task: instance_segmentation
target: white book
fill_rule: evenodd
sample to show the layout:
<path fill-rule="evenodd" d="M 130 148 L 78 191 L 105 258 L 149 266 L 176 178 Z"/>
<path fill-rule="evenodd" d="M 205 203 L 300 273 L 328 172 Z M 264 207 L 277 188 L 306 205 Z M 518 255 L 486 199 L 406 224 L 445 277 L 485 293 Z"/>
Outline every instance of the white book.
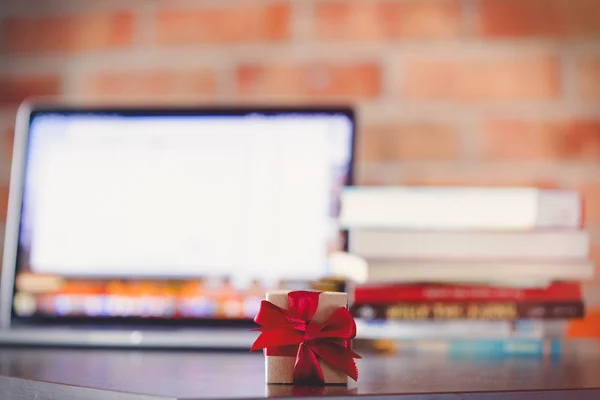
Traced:
<path fill-rule="evenodd" d="M 406 231 L 387 229 L 358 229 L 349 231 L 349 252 L 368 259 L 450 260 L 546 260 L 553 261 L 586 259 L 589 254 L 589 233 L 582 230 L 562 230 L 501 232 L 495 231 L 480 232 Z"/>
<path fill-rule="evenodd" d="M 437 321 L 394 321 L 374 322 L 360 318 L 356 318 L 357 333 L 356 338 L 361 339 L 384 339 L 388 338 L 401 339 L 422 339 L 464 337 L 510 337 L 513 333 L 513 325 L 512 321 L 483 321 L 461 320 Z"/>
<path fill-rule="evenodd" d="M 594 267 L 592 261 L 579 261 L 554 263 L 548 262 L 503 262 L 499 261 L 479 262 L 425 262 L 409 262 L 387 261 L 369 262 L 366 283 L 413 282 L 493 284 L 497 282 L 506 284 L 510 282 L 530 282 L 573 281 L 587 280 L 594 277 Z"/>
<path fill-rule="evenodd" d="M 415 187 L 347 187 L 341 195 L 340 223 L 346 229 L 360 227 L 413 229 L 424 230 L 516 230 L 539 228 L 574 228 L 582 226 L 582 198 L 576 191 L 527 188 Z"/>
<path fill-rule="evenodd" d="M 567 324 L 563 321 L 526 320 L 510 321 L 451 320 L 441 321 L 430 320 L 426 321 L 399 321 L 395 320 L 375 321 L 360 318 L 356 318 L 357 338 L 376 339 L 392 338 L 397 339 L 423 339 L 478 338 L 497 338 L 518 337 L 541 338 L 551 336 L 563 336 Z M 522 327 L 525 322 L 528 326 Z"/>

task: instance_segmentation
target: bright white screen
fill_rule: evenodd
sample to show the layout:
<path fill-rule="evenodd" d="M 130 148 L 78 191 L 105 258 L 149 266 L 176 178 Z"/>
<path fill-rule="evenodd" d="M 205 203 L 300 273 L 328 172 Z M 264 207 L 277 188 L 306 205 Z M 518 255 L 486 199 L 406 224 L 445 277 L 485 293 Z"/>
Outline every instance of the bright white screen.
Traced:
<path fill-rule="evenodd" d="M 278 116 L 155 117 L 89 116 L 39 116 L 32 122 L 21 240 L 29 250 L 29 264 L 33 272 L 77 276 L 125 276 L 132 277 L 175 276 L 185 277 L 230 275 L 235 277 L 312 279 L 325 273 L 328 243 L 337 232 L 336 217 L 331 215 L 332 191 L 336 170 L 350 162 L 351 122 L 346 116 Z"/>

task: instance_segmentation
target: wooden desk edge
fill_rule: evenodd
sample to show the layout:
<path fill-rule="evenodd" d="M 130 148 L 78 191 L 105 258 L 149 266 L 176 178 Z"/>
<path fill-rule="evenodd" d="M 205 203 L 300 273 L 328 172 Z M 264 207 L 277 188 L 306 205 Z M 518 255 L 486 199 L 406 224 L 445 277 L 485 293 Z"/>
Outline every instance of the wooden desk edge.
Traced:
<path fill-rule="evenodd" d="M 264 397 L 233 398 L 226 397 L 218 398 L 205 397 L 189 398 L 181 398 L 132 393 L 118 391 L 27 379 L 0 375 L 0 393 L 7 398 L 18 400 L 28 400 L 33 398 L 37 400 L 54 400 L 58 398 L 69 399 L 84 398 L 90 400 L 264 400 Z M 389 400 L 393 399 L 404 400 L 537 400 L 541 399 L 548 400 L 600 400 L 600 388 L 580 389 L 530 390 L 506 391 L 489 391 L 441 393 L 396 393 L 372 395 L 362 394 L 343 396 L 324 396 L 329 400 Z M 291 395 L 274 398 L 287 399 L 298 398 L 300 397 Z M 318 398 L 321 396 L 312 396 Z"/>
<path fill-rule="evenodd" d="M 404 394 L 399 393 L 395 394 L 372 395 L 361 394 L 346 396 L 326 396 L 327 400 L 390 400 L 394 399 L 403 400 L 541 400 L 596 400 L 600 399 L 600 388 L 590 388 L 588 389 L 571 389 L 537 390 L 501 391 L 461 392 L 416 393 Z M 245 398 L 242 400 L 265 400 L 262 398 L 254 397 L 252 398 Z M 185 398 L 180 400 L 208 400 L 200 398 Z M 286 399 L 298 398 L 293 396 L 277 398 Z M 217 400 L 240 400 L 231 398 L 223 398 Z"/>
<path fill-rule="evenodd" d="M 57 383 L 19 378 L 0 375 L 0 392 L 3 398 L 18 400 L 27 400 L 32 399 L 41 400 L 72 399 L 84 398 L 88 400 L 178 400 L 172 397 L 156 396 L 123 392 Z"/>

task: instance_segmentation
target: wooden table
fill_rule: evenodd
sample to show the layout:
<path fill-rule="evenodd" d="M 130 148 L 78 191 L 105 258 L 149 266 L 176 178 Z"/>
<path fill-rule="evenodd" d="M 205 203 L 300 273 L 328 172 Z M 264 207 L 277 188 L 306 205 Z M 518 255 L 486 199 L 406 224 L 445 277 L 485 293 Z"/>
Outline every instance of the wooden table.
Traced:
<path fill-rule="evenodd" d="M 516 359 L 494 360 L 457 360 L 435 357 L 365 355 L 364 359 L 358 361 L 360 373 L 359 383 L 347 387 L 303 388 L 281 385 L 264 385 L 264 359 L 261 353 L 183 351 L 175 352 L 115 350 L 38 349 L 0 348 L 0 399 L 104 399 L 111 400 L 174 399 L 257 399 L 270 397 L 332 396 L 339 399 L 359 395 L 365 400 L 383 400 L 391 397 L 405 400 L 600 400 L 600 360 L 591 356 L 558 360 Z"/>

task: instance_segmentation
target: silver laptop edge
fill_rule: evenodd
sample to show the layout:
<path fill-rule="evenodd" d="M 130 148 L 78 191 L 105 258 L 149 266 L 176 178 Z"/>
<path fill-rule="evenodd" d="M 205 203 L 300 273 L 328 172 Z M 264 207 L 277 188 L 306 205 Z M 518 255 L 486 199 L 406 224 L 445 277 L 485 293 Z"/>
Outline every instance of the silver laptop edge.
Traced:
<path fill-rule="evenodd" d="M 14 136 L 13 155 L 11 168 L 7 217 L 5 228 L 4 249 L 3 253 L 2 274 L 0 285 L 0 330 L 9 330 L 11 323 L 12 305 L 15 275 L 15 268 L 17 255 L 20 220 L 24 180 L 24 171 L 29 123 L 32 107 L 29 103 L 23 102 L 17 112 Z"/>
<path fill-rule="evenodd" d="M 231 329 L 187 329 L 167 331 L 137 330 L 133 329 L 111 330 L 99 330 L 92 327 L 84 329 L 52 328 L 41 328 L 16 328 L 0 331 L 0 344 L 7 345 L 75 346 L 86 347 L 157 348 L 161 349 L 176 348 L 249 349 L 252 343 L 258 336 L 256 332 Z"/>

